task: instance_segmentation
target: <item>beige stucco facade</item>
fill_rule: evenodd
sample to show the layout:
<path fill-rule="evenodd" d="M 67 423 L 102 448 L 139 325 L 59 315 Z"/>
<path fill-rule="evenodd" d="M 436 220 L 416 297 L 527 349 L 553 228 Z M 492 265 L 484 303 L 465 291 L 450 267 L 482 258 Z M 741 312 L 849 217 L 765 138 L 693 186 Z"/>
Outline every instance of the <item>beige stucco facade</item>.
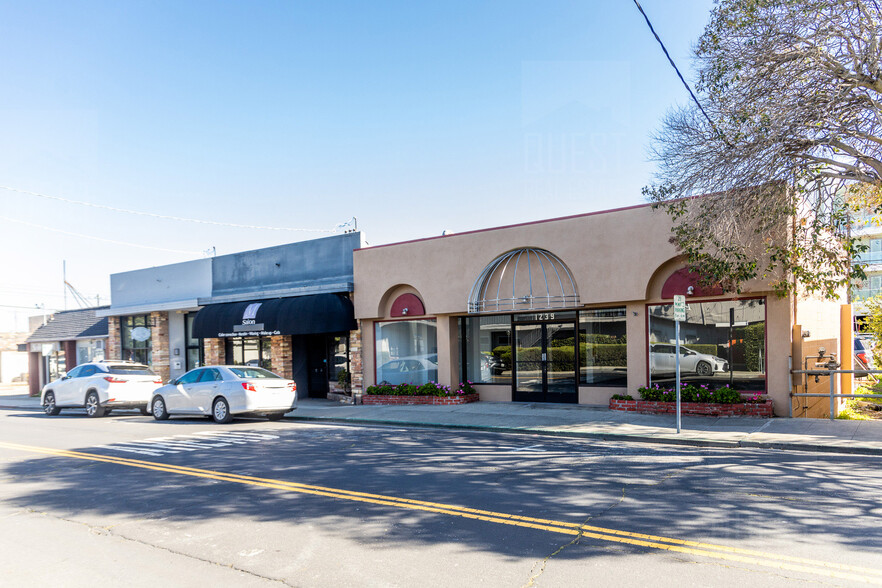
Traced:
<path fill-rule="evenodd" d="M 392 303 L 405 292 L 417 295 L 423 302 L 426 316 L 437 319 L 438 379 L 441 384 L 457 384 L 460 380 L 457 318 L 468 315 L 469 294 L 476 279 L 494 258 L 508 251 L 528 247 L 546 250 L 557 256 L 570 269 L 580 299 L 576 309 L 619 307 L 626 308 L 627 352 L 627 387 L 579 386 L 578 403 L 605 406 L 613 393 L 637 394 L 638 387 L 648 384 L 648 364 L 647 305 L 672 303 L 661 298 L 662 286 L 672 273 L 684 266 L 669 238 L 671 222 L 667 214 L 648 205 L 491 229 L 355 250 L 354 259 L 355 314 L 363 333 L 364 386 L 375 384 L 375 323 L 392 318 Z M 766 298 L 766 388 L 778 415 L 787 415 L 790 389 L 789 358 L 792 349 L 793 311 L 791 298 L 777 298 L 762 281 L 748 283 L 741 293 L 700 299 Z M 806 307 L 803 329 L 809 324 L 820 333 L 836 328 L 825 323 L 836 319 L 838 305 L 830 302 L 814 302 Z M 511 401 L 512 387 L 487 385 L 478 387 L 483 400 Z"/>

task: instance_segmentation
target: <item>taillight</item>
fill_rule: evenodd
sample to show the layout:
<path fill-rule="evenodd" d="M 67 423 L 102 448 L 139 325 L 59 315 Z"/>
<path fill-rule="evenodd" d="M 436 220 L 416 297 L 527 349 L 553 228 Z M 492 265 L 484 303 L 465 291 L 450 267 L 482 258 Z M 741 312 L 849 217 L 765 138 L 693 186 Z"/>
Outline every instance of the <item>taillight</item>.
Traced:
<path fill-rule="evenodd" d="M 108 376 L 103 378 L 110 383 L 126 383 L 128 380 L 116 378 L 112 376 Z"/>
<path fill-rule="evenodd" d="M 865 352 L 859 352 L 855 354 L 857 356 L 859 360 L 865 364 L 867 364 L 866 356 Z"/>
<path fill-rule="evenodd" d="M 296 391 L 297 387 L 296 383 L 294 382 L 289 382 L 287 385 L 290 391 Z"/>
<path fill-rule="evenodd" d="M 250 382 L 243 382 L 241 383 L 243 388 L 248 391 L 255 392 L 257 391 L 254 385 Z"/>
<path fill-rule="evenodd" d="M 156 384 L 160 384 L 161 385 L 163 383 L 161 379 L 156 379 L 152 381 L 154 382 L 152 383 Z"/>

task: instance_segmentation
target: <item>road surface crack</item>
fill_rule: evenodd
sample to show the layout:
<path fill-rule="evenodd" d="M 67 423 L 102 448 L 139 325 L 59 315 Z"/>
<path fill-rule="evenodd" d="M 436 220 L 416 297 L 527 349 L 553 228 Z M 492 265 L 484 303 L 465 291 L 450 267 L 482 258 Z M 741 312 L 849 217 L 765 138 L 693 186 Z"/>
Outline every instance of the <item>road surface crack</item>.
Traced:
<path fill-rule="evenodd" d="M 606 507 L 603 511 L 596 515 L 591 515 L 581 523 L 576 536 L 569 542 L 559 547 L 553 552 L 540 561 L 537 561 L 532 567 L 530 571 L 532 574 L 522 588 L 529 588 L 533 587 L 538 579 L 544 572 L 550 559 L 556 556 L 569 547 L 579 543 L 583 535 L 583 527 L 589 523 L 592 519 L 603 516 L 611 510 L 623 502 L 626 496 L 626 490 L 627 486 L 623 486 L 621 495 L 618 500 Z"/>
<path fill-rule="evenodd" d="M 227 568 L 257 578 L 278 583 L 293 588 L 298 587 L 282 579 L 262 575 L 237 566 L 231 563 L 227 564 L 222 563 L 170 548 L 112 532 L 111 529 L 120 525 L 99 526 L 51 514 L 33 509 L 27 507 L 26 511 L 30 513 L 51 518 L 60 521 L 86 527 L 90 533 L 114 538 L 161 550 L 171 554 L 177 555 L 219 567 Z"/>

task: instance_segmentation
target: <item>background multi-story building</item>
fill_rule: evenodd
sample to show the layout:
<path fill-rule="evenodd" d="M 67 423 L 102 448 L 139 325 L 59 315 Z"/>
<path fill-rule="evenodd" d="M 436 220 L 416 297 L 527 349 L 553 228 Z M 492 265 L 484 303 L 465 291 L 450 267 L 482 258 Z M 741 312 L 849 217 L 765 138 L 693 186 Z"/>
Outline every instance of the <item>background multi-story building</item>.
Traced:
<path fill-rule="evenodd" d="M 865 214 L 858 217 L 852 224 L 853 235 L 859 238 L 861 243 L 869 248 L 852 261 L 856 264 L 861 264 L 865 266 L 866 279 L 861 282 L 852 284 L 852 300 L 857 329 L 859 328 L 861 320 L 866 314 L 866 299 L 882 294 L 882 226 L 871 215 Z"/>

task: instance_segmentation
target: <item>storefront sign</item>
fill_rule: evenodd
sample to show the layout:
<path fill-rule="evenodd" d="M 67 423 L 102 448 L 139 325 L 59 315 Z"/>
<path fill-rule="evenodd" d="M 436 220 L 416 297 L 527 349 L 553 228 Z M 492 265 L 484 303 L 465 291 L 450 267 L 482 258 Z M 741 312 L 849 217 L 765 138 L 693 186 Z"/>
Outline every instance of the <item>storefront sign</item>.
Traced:
<path fill-rule="evenodd" d="M 145 327 L 140 326 L 132 329 L 131 332 L 131 336 L 134 341 L 142 342 L 146 341 L 151 338 L 151 333 L 150 329 Z"/>
<path fill-rule="evenodd" d="M 576 320 L 576 313 L 573 311 L 553 311 L 551 312 L 516 314 L 513 317 L 516 322 L 536 322 L 560 320 Z"/>

